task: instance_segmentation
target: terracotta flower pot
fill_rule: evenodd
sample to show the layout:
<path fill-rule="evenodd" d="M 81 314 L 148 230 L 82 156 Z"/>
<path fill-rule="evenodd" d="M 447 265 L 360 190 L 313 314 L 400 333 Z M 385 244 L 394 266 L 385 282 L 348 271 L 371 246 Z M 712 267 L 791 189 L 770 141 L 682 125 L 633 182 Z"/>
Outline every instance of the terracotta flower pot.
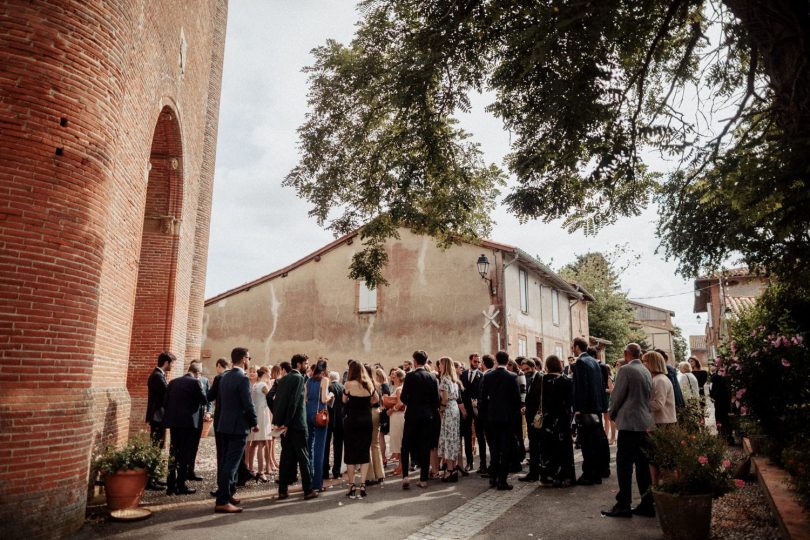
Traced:
<path fill-rule="evenodd" d="M 203 420 L 203 424 L 202 429 L 201 438 L 203 438 L 207 437 L 210 431 L 213 424 L 213 419 L 209 419 L 211 420 Z"/>
<path fill-rule="evenodd" d="M 148 479 L 146 469 L 136 469 L 134 470 L 121 470 L 104 477 L 105 490 L 107 501 L 107 505 L 110 510 L 116 510 L 137 507 L 142 496 Z"/>
<path fill-rule="evenodd" d="M 688 495 L 679 495 L 653 490 L 653 495 L 659 520 L 665 539 L 670 540 L 706 540 L 710 538 L 712 501 L 712 494 Z"/>

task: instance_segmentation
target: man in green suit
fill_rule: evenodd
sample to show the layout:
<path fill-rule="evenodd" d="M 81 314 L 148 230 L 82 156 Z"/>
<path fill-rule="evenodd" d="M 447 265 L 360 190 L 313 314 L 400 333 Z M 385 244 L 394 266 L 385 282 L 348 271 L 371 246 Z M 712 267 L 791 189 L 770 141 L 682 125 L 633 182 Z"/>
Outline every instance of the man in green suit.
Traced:
<path fill-rule="evenodd" d="M 281 437 L 281 454 L 279 468 L 279 481 L 278 500 L 289 498 L 288 486 L 296 474 L 296 464 L 300 469 L 304 499 L 316 498 L 318 494 L 311 486 L 311 472 L 307 446 L 308 436 L 305 403 L 305 385 L 304 374 L 307 368 L 308 356 L 303 354 L 294 354 L 291 360 L 292 371 L 277 381 L 277 389 L 273 404 L 273 423 L 276 428 L 285 430 Z"/>

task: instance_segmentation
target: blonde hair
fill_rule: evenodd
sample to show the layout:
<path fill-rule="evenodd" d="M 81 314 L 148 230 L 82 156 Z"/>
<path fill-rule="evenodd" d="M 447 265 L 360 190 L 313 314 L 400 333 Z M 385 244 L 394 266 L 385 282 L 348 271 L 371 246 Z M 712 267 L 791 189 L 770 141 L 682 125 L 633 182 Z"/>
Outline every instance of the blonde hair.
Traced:
<path fill-rule="evenodd" d="M 660 374 L 666 374 L 667 370 L 666 363 L 663 357 L 660 353 L 654 351 L 650 351 L 642 355 L 642 361 L 653 375 Z"/>
<path fill-rule="evenodd" d="M 401 382 L 404 382 L 405 376 L 406 378 L 406 373 L 401 369 L 396 368 L 393 371 L 394 376 Z"/>
<path fill-rule="evenodd" d="M 448 357 L 441 357 L 438 362 L 438 366 L 441 372 L 441 378 L 450 378 L 454 382 L 458 382 L 458 378 L 454 364 L 452 358 Z"/>
<path fill-rule="evenodd" d="M 687 361 L 683 361 L 678 364 L 678 367 L 681 373 L 690 373 L 692 372 L 692 368 L 689 362 Z"/>
<path fill-rule="evenodd" d="M 388 377 L 383 369 L 378 366 L 374 371 L 374 377 L 375 381 L 379 384 L 384 384 L 388 381 Z"/>

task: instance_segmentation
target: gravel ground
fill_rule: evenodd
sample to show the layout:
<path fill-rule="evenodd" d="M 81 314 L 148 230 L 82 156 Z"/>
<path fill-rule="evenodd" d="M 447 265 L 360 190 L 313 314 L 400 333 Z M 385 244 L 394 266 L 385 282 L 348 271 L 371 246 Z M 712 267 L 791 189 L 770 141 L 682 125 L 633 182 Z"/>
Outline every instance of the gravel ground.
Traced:
<path fill-rule="evenodd" d="M 747 477 L 745 486 L 729 493 L 714 501 L 712 513 L 712 540 L 761 540 L 780 539 L 781 537 L 777 522 L 764 493 L 754 475 Z M 742 459 L 742 453 L 740 449 L 734 448 L 730 451 L 734 463 Z"/>

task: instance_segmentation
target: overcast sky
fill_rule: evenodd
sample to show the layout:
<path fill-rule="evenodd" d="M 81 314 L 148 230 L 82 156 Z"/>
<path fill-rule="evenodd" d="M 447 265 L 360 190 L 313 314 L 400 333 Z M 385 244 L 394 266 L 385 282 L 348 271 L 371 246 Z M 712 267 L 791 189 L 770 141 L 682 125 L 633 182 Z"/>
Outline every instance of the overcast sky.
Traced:
<path fill-rule="evenodd" d="M 306 112 L 306 78 L 300 69 L 313 61 L 309 51 L 331 37 L 345 43 L 351 40 L 357 18 L 354 0 L 240 0 L 229 5 L 206 292 L 206 298 L 281 268 L 330 242 L 334 237 L 308 217 L 308 204 L 298 199 L 292 188 L 281 188 L 282 179 L 297 162 L 296 131 Z M 557 223 L 530 222 L 523 225 L 501 208 L 496 212 L 492 240 L 518 246 L 558 268 L 579 254 L 626 245 L 639 261 L 621 275 L 622 285 L 631 298 L 675 311 L 675 323 L 682 327 L 685 335 L 703 333 L 692 311 L 692 282 L 675 275 L 675 263 L 656 255 L 655 208 L 651 208 L 640 217 L 622 220 L 593 237 L 568 233 Z M 473 112 L 461 120 L 482 146 L 487 162 L 502 165 L 509 146 L 509 137 L 498 120 L 483 111 L 491 98 L 475 95 Z"/>

